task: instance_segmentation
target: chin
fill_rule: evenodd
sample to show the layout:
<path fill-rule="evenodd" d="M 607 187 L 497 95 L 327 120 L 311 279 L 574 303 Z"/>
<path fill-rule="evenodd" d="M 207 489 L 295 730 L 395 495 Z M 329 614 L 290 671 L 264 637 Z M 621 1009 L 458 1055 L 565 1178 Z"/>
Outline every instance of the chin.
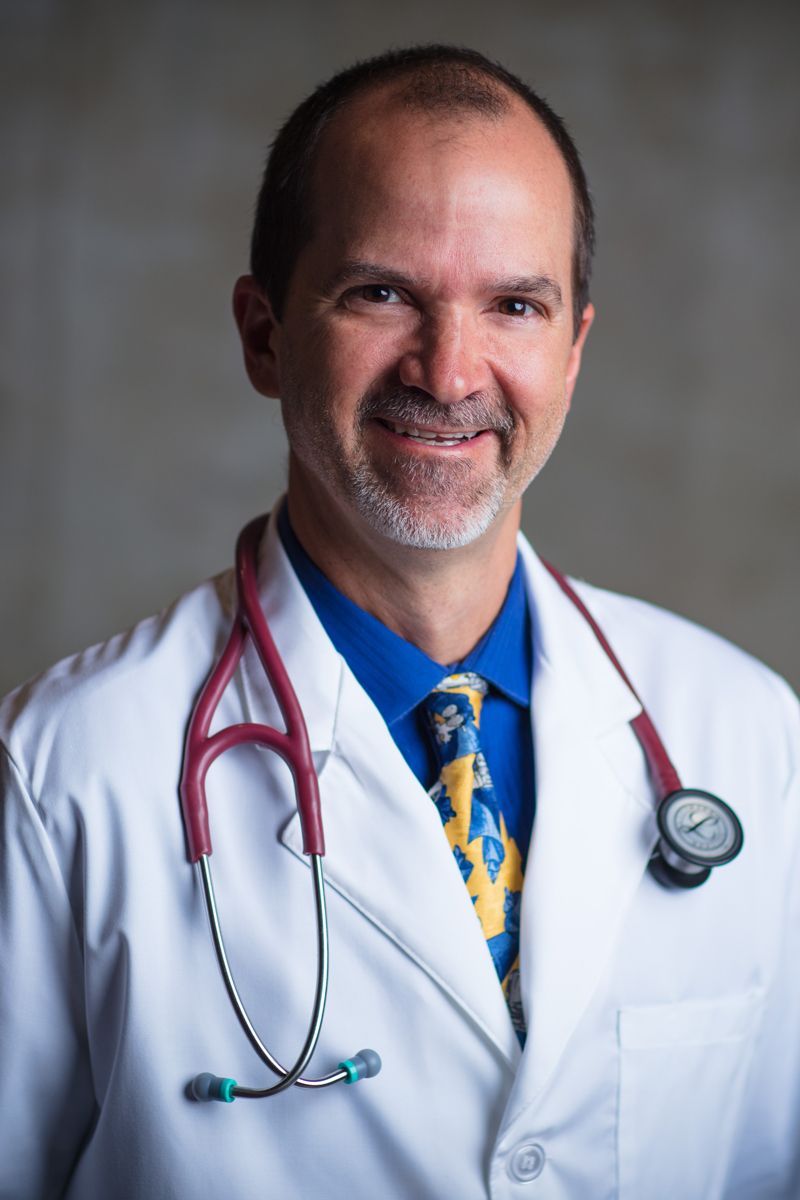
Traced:
<path fill-rule="evenodd" d="M 503 497 L 498 490 L 489 496 L 478 499 L 468 507 L 450 504 L 440 498 L 433 498 L 426 504 L 422 504 L 419 497 L 409 500 L 394 495 L 386 488 L 371 481 L 368 486 L 357 487 L 353 498 L 362 518 L 377 532 L 399 545 L 411 548 L 431 550 L 449 550 L 463 547 L 473 542 L 486 532 L 503 507 Z"/>

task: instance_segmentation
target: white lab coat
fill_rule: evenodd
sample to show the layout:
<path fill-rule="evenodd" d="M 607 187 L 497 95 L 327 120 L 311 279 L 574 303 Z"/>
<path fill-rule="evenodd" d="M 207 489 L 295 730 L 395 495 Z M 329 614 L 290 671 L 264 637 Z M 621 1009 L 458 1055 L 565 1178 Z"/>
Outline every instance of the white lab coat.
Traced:
<path fill-rule="evenodd" d="M 261 578 L 264 607 L 304 709 L 320 778 L 325 823 L 332 966 L 327 1020 L 312 1068 L 318 1075 L 366 1045 L 380 1051 L 384 1070 L 373 1080 L 259 1101 L 198 1104 L 183 1094 L 188 1080 L 205 1069 L 260 1087 L 271 1078 L 244 1040 L 218 974 L 197 876 L 186 860 L 177 789 L 186 717 L 233 615 L 230 573 L 198 588 L 162 615 L 64 664 L 10 698 L 0 714 L 7 755 L 0 890 L 0 1196 L 196 1200 L 218 1194 L 240 1200 L 294 1197 L 495 1200 L 765 1200 L 800 1196 L 800 923 L 798 709 L 789 691 L 771 672 L 712 635 L 643 603 L 579 585 L 653 715 L 685 784 L 719 793 L 738 811 L 745 829 L 744 852 L 696 892 L 667 892 L 645 872 L 654 837 L 653 799 L 630 721 L 639 708 L 582 619 L 522 540 L 536 633 L 533 691 L 537 809 L 522 906 L 521 975 L 530 1036 L 521 1056 L 488 952 L 436 811 L 399 753 L 375 708 L 327 639 L 271 526 L 262 549 Z M 292 1061 L 305 1034 L 313 988 L 312 891 L 286 768 L 272 754 L 250 747 L 224 755 L 209 775 L 214 877 L 230 956 L 253 1021 L 277 1056 Z M 219 721 L 275 720 L 276 708 L 250 650 L 222 705 Z"/>

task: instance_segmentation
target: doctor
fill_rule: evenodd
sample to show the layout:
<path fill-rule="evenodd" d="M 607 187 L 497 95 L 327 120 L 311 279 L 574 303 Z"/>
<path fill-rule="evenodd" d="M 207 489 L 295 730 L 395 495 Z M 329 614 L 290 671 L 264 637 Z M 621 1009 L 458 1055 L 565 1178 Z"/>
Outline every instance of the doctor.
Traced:
<path fill-rule="evenodd" d="M 426 47 L 389 56 L 336 77 L 292 116 L 276 142 L 259 204 L 251 275 L 236 283 L 235 308 L 250 382 L 267 397 L 279 397 L 291 447 L 287 500 L 276 507 L 260 548 L 260 599 L 306 715 L 325 817 L 332 970 L 327 1019 L 310 1074 L 324 1074 L 363 1045 L 381 1053 L 382 1073 L 356 1086 L 290 1091 L 270 1100 L 204 1105 L 187 1097 L 186 1083 L 204 1069 L 258 1087 L 273 1081 L 255 1058 L 231 1012 L 210 943 L 197 874 L 187 862 L 177 792 L 187 717 L 231 623 L 235 603 L 230 572 L 201 586 L 158 617 L 57 667 L 8 698 L 1 711 L 4 839 L 0 869 L 0 1198 L 228 1197 L 611 1200 L 787 1200 L 800 1194 L 800 809 L 797 701 L 775 675 L 716 637 L 644 603 L 579 586 L 650 711 L 685 783 L 723 796 L 745 827 L 744 851 L 697 890 L 665 890 L 646 870 L 656 836 L 652 788 L 630 723 L 641 706 L 519 531 L 521 495 L 553 450 L 569 408 L 593 314 L 587 293 L 592 217 L 578 156 L 555 116 L 519 82 L 472 52 Z M 253 1021 L 281 1060 L 291 1062 L 304 1036 L 315 975 L 310 886 L 288 772 L 276 757 L 252 746 L 223 756 L 209 774 L 215 881 L 231 961 Z M 217 724 L 280 720 L 252 648 L 222 700 Z"/>

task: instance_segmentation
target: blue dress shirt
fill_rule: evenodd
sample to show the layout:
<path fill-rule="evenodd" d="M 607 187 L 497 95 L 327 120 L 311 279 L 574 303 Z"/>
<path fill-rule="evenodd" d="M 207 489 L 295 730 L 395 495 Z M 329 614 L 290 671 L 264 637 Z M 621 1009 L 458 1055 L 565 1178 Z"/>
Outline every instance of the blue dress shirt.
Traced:
<path fill-rule="evenodd" d="M 481 714 L 481 744 L 507 826 L 525 862 L 535 808 L 532 728 L 530 714 L 530 690 L 532 670 L 531 619 L 522 569 L 519 557 L 503 606 L 490 628 L 465 658 L 456 664 L 438 664 L 417 647 L 397 635 L 335 588 L 309 557 L 294 534 L 284 502 L 278 516 L 278 530 L 287 555 L 328 636 L 380 712 L 408 764 L 426 791 L 437 780 L 439 769 L 422 701 L 444 677 L 454 672 L 475 671 L 490 683 Z"/>

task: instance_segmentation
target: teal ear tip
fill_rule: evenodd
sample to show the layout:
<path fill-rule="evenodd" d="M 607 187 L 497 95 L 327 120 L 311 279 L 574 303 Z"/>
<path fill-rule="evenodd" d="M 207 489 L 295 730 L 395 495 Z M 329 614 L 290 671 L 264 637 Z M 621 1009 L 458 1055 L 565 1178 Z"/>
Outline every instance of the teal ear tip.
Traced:
<path fill-rule="evenodd" d="M 345 1082 L 349 1084 L 355 1083 L 362 1079 L 373 1077 L 379 1073 L 382 1065 L 380 1057 L 373 1049 L 362 1049 L 350 1059 L 344 1061 L 339 1064 L 340 1068 L 347 1072 L 347 1078 Z"/>
<path fill-rule="evenodd" d="M 192 1081 L 190 1087 L 192 1097 L 198 1101 L 204 1101 L 217 1100 L 223 1102 L 230 1103 L 235 1100 L 234 1090 L 238 1084 L 235 1080 L 225 1077 L 218 1077 L 210 1073 L 206 1072 L 195 1077 Z"/>

